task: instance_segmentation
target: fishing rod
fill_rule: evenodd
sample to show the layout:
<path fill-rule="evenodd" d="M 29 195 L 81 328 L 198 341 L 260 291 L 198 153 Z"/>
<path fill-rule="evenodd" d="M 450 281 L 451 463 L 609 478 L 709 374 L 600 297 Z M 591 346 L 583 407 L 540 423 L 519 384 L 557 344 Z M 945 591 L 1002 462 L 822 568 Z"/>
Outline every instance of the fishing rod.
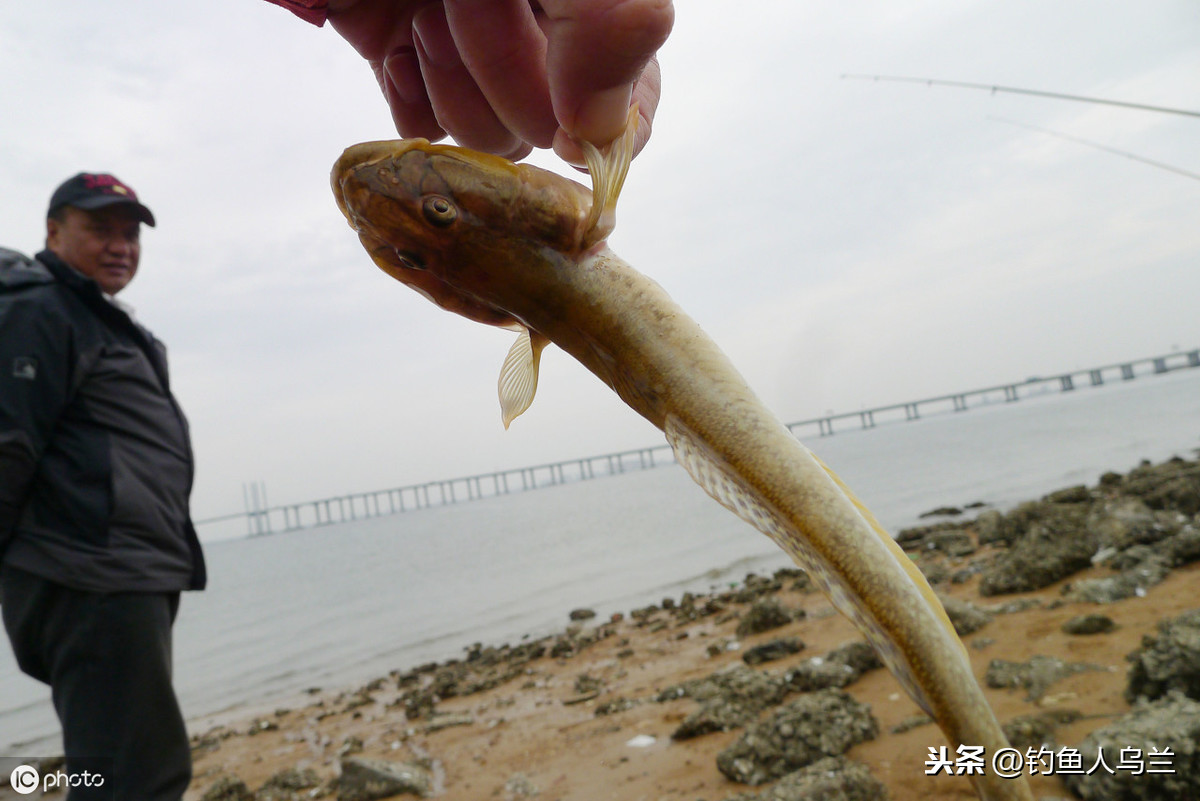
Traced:
<path fill-rule="evenodd" d="M 957 81 L 898 76 L 851 74 L 842 74 L 843 79 L 920 83 L 930 86 L 945 86 L 988 90 L 993 93 L 1002 92 L 1029 95 L 1080 102 L 1108 105 L 1142 110 L 1196 117 L 1200 117 L 1200 111 L 1173 108 L 1053 92 L 1022 88 Z"/>
<path fill-rule="evenodd" d="M 1179 168 L 1172 165 L 1143 157 L 1136 154 L 1084 139 L 1037 126 L 997 117 L 989 116 L 988 119 L 1036 131 L 1069 141 L 1095 148 L 1117 155 L 1194 179 L 1200 181 L 1200 174 Z"/>

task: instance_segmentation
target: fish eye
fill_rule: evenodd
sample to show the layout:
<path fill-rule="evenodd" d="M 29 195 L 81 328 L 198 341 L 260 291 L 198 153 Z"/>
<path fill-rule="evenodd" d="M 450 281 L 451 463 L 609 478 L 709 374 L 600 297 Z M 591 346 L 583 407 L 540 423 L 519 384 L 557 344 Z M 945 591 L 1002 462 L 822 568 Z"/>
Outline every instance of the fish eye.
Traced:
<path fill-rule="evenodd" d="M 397 248 L 394 252 L 402 267 L 415 270 L 425 270 L 426 266 L 423 260 L 418 256 L 410 252 L 404 251 Z"/>
<path fill-rule="evenodd" d="M 423 200 L 423 213 L 428 222 L 439 227 L 445 227 L 451 224 L 457 217 L 457 210 L 451 201 L 441 195 L 430 195 Z"/>

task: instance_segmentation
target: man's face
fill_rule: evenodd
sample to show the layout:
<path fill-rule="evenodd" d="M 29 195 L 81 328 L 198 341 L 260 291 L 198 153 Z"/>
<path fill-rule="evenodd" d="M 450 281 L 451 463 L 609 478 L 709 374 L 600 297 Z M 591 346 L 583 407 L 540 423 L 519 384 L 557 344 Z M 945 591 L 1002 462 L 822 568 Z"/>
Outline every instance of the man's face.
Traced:
<path fill-rule="evenodd" d="M 118 204 L 90 211 L 69 207 L 64 208 L 65 215 L 62 220 L 47 219 L 47 248 L 79 272 L 93 279 L 106 294 L 115 295 L 131 281 L 137 271 L 140 255 L 140 223 L 135 209 L 122 204 Z"/>

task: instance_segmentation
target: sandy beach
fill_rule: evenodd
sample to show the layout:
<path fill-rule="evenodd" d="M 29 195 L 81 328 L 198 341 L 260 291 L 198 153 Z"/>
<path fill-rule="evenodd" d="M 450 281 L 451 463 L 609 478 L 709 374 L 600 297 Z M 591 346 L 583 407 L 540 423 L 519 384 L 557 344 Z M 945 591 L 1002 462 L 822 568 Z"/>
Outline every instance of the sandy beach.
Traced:
<path fill-rule="evenodd" d="M 430 795 L 456 799 L 715 800 L 766 789 L 733 782 L 717 768 L 717 755 L 744 734 L 742 726 L 680 740 L 671 737 L 701 706 L 691 693 L 669 690 L 744 664 L 744 656 L 763 643 L 800 640 L 799 651 L 747 668 L 777 678 L 862 637 L 799 573 L 784 571 L 774 577 L 755 577 L 713 595 L 673 599 L 606 620 L 565 618 L 562 634 L 534 642 L 482 644 L 454 663 L 402 668 L 362 687 L 314 690 L 297 704 L 256 712 L 244 709 L 192 722 L 195 774 L 187 799 L 353 797 L 333 783 L 348 760 L 380 760 L 423 767 Z M 975 672 L 1002 724 L 1020 716 L 1069 712 L 1052 735 L 1059 745 L 1078 746 L 1087 734 L 1127 714 L 1128 657 L 1163 621 L 1200 606 L 1200 562 L 1176 565 L 1159 581 L 1111 604 L 1077 600 L 1071 588 L 1118 574 L 1109 564 L 1096 564 L 1035 590 L 981 596 L 982 570 L 1016 547 L 1011 543 L 982 544 L 969 516 L 933 518 L 944 529 L 972 536 L 969 546 L 937 550 L 917 536 L 920 563 L 942 596 L 967 602 L 991 614 L 987 623 L 963 637 Z M 868 705 L 879 734 L 851 747 L 844 756 L 867 767 L 895 801 L 925 801 L 976 798 L 965 776 L 925 775 L 930 748 L 947 744 L 935 724 L 917 725 L 920 710 L 885 669 L 872 669 L 843 688 L 855 701 Z M 1036 688 L 990 688 L 984 681 L 994 660 L 1024 663 L 1035 657 L 1053 657 L 1069 665 L 1086 666 Z M 755 634 L 737 633 L 755 608 L 773 600 L 790 612 L 791 622 Z M 1112 619 L 1112 630 L 1087 635 L 1064 632 L 1066 622 L 1094 612 Z M 1073 797 L 1057 775 L 1031 778 L 1035 797 Z M 1118 497 L 1116 478 L 1084 492 L 1094 509 Z M 1196 516 L 1168 508 L 1153 513 L 1190 530 Z M 1191 482 L 1196 463 L 1183 463 Z"/>

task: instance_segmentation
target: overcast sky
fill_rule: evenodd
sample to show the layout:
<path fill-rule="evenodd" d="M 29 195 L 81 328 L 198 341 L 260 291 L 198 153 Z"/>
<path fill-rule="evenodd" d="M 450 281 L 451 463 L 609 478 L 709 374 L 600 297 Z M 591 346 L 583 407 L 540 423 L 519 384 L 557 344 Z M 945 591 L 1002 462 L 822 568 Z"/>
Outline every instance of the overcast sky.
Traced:
<path fill-rule="evenodd" d="M 1193 0 L 1128 2 L 800 2 L 680 2 L 675 30 L 661 54 L 665 90 L 650 144 L 631 169 L 610 243 L 628 262 L 658 281 L 704 326 L 783 420 L 794 420 L 1200 346 L 1200 181 L 1010 123 L 1038 126 L 1200 173 L 1200 118 L 981 91 L 841 79 L 844 73 L 881 73 L 1014 86 L 1200 110 L 1200 8 Z M 160 223 L 144 232 L 140 276 L 122 296 L 170 349 L 174 388 L 190 418 L 198 465 L 192 512 L 197 519 L 240 510 L 245 482 L 262 481 L 274 505 L 657 444 L 662 437 L 568 356 L 548 349 L 536 403 L 504 432 L 494 383 L 513 336 L 446 313 L 374 268 L 334 205 L 327 181 L 332 162 L 352 142 L 396 137 L 368 66 L 330 29 L 317 29 L 260 0 L 105 0 L 5 4 L 1 27 L 0 244 L 30 253 L 42 248 L 46 202 L 55 185 L 79 170 L 113 172 L 136 189 Z M 571 175 L 544 152 L 533 162 Z"/>

